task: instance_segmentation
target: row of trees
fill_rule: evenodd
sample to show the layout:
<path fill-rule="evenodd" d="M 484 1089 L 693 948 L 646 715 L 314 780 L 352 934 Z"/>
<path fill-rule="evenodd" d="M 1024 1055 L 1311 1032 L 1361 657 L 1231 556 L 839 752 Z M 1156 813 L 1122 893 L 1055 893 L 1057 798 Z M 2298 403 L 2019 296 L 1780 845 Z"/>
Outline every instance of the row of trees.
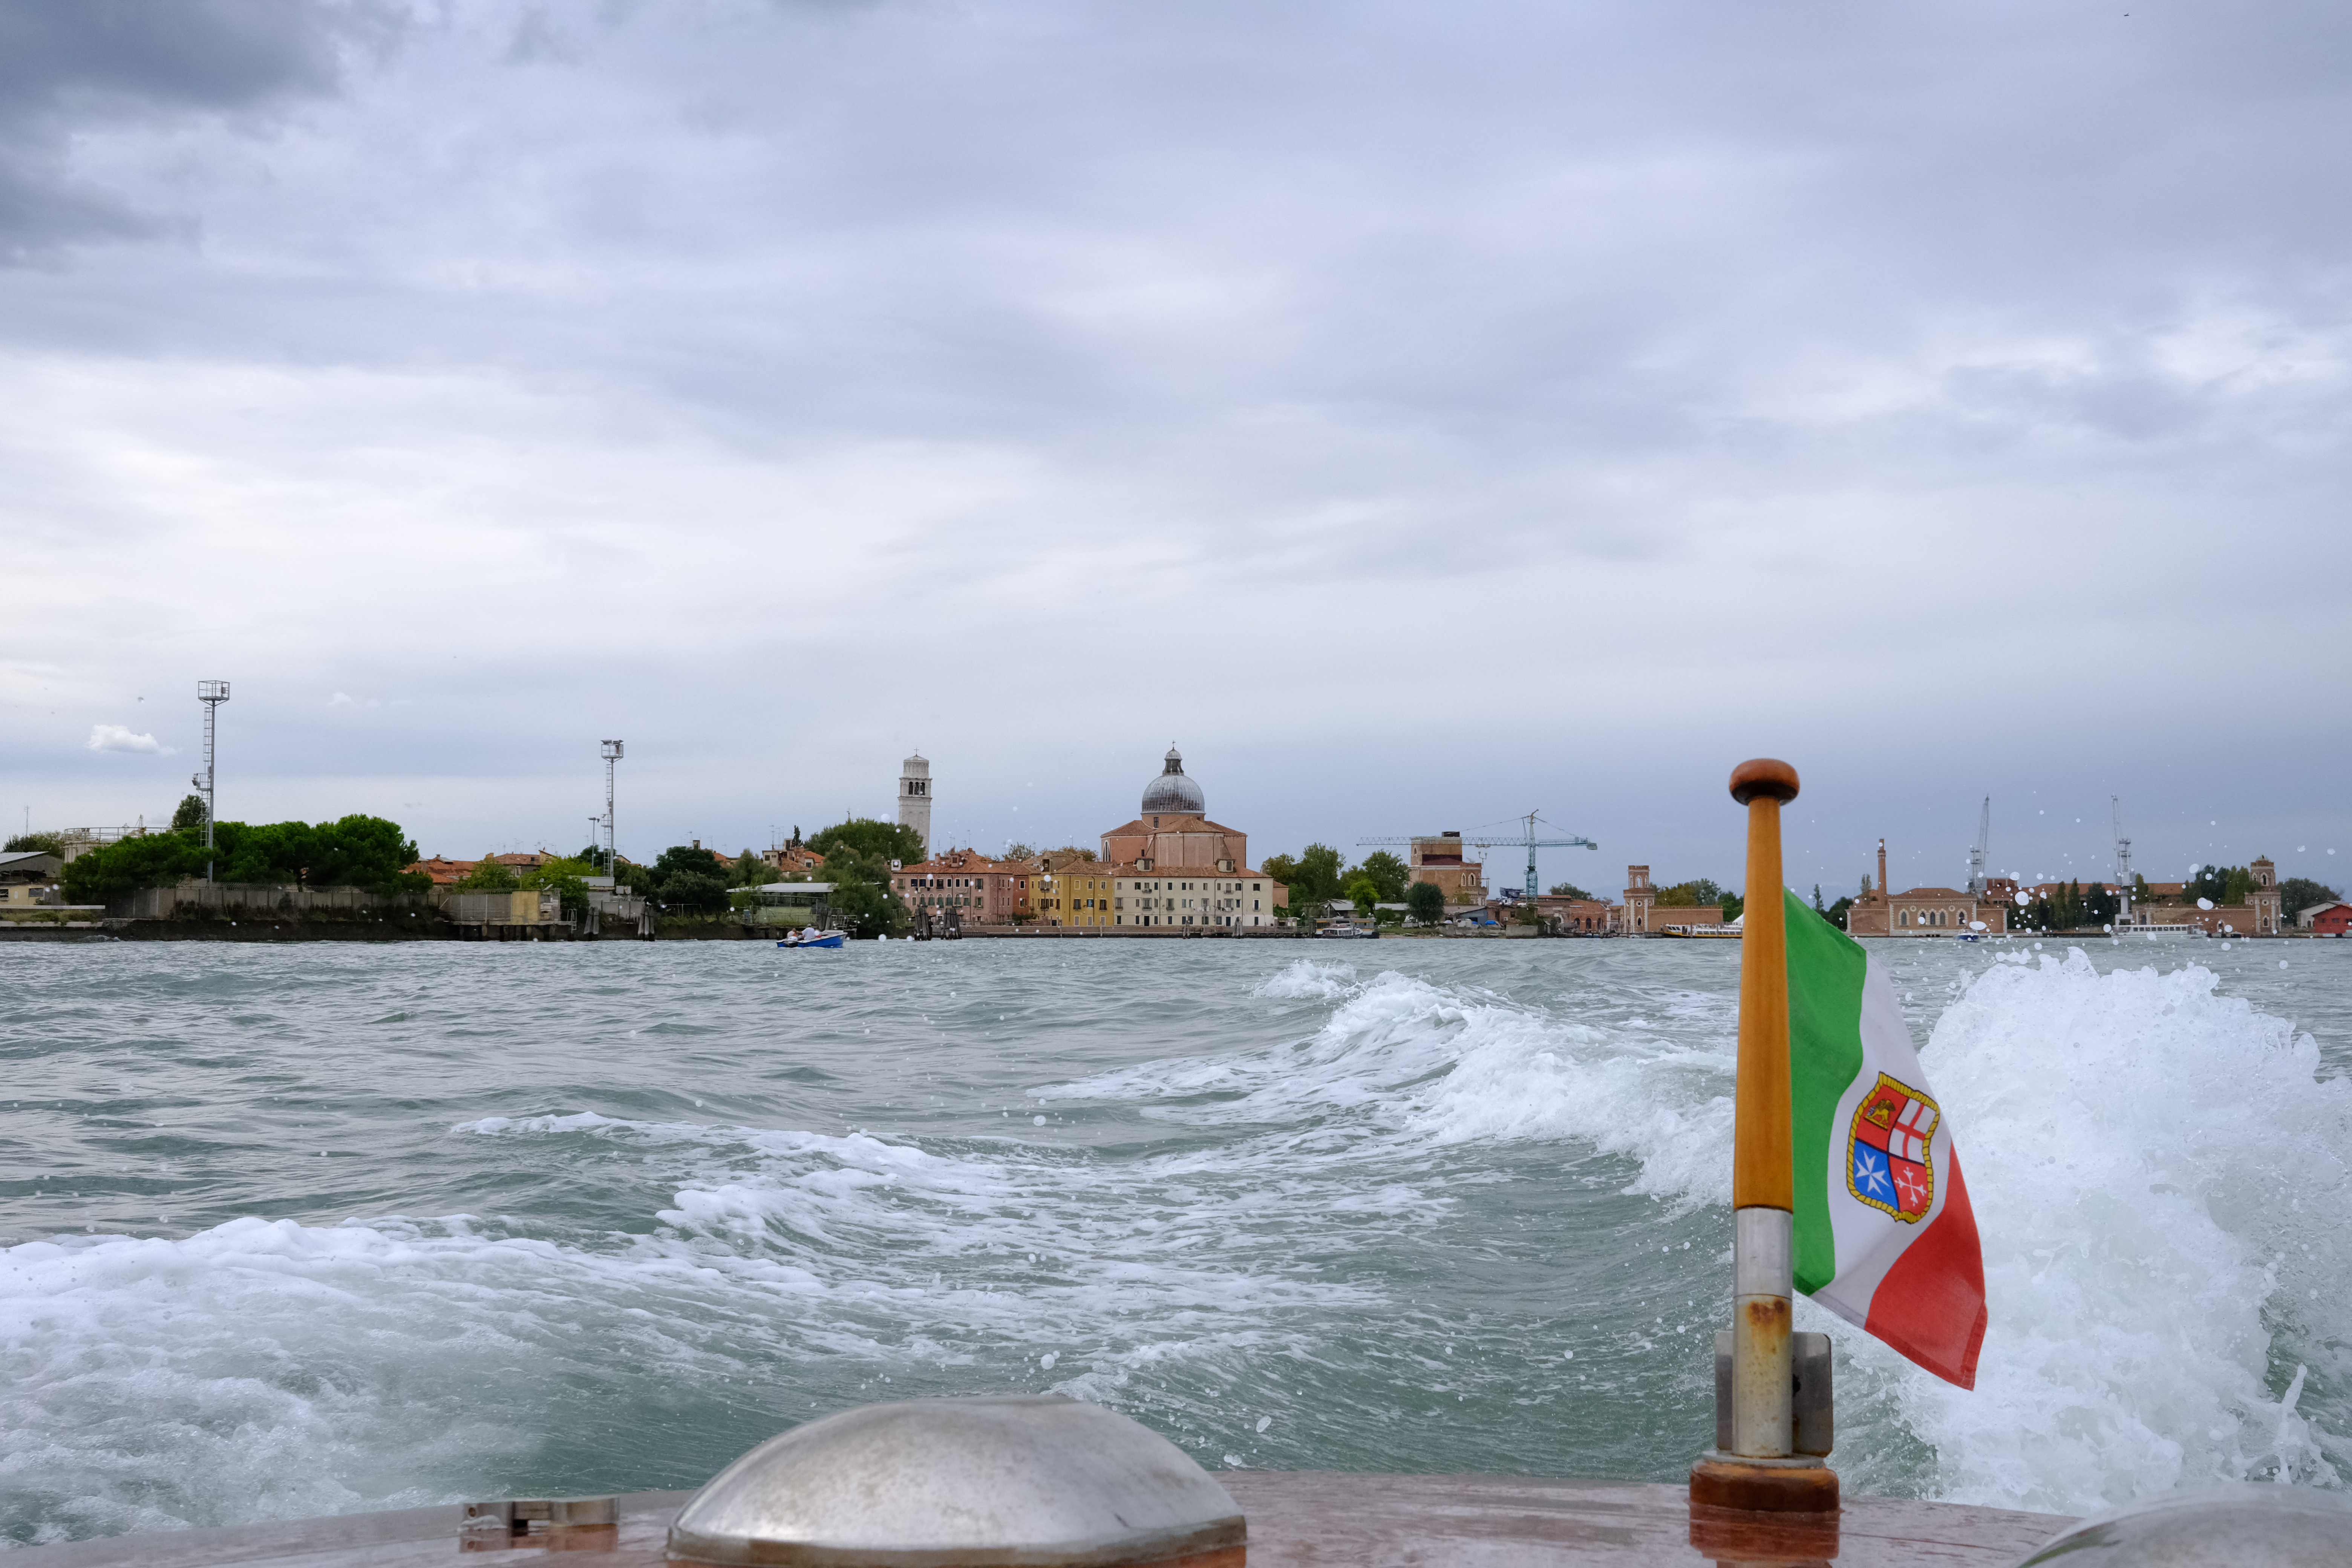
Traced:
<path fill-rule="evenodd" d="M 891 862 L 915 863 L 924 857 L 920 838 L 910 826 L 864 817 L 854 817 L 809 837 L 805 847 L 824 858 L 818 879 L 796 872 L 780 876 L 748 847 L 730 860 L 694 846 L 672 846 L 646 865 L 625 865 L 620 880 L 670 912 L 715 916 L 749 901 L 750 889 L 770 882 L 820 879 L 834 884 L 829 904 L 834 923 L 856 938 L 904 934 L 913 924 L 908 908 L 891 888 Z"/>
<path fill-rule="evenodd" d="M 1355 866 L 1349 866 L 1339 849 L 1318 842 L 1310 844 L 1297 856 L 1278 855 L 1265 858 L 1261 868 L 1271 879 L 1288 888 L 1290 909 L 1296 917 L 1313 908 L 1326 907 L 1335 899 L 1347 899 L 1364 918 L 1394 921 L 1402 918 L 1401 911 L 1375 910 L 1378 904 L 1408 901 L 1409 885 L 1431 887 L 1431 894 L 1422 896 L 1424 903 L 1433 895 L 1442 915 L 1443 894 L 1431 884 L 1412 884 L 1410 868 L 1402 859 L 1387 850 L 1375 851 Z"/>
<path fill-rule="evenodd" d="M 316 824 L 290 821 L 258 826 L 226 820 L 215 824 L 215 846 L 204 845 L 202 800 L 193 796 L 194 813 L 184 804 L 172 829 L 119 840 L 84 852 L 67 864 L 60 879 L 67 901 L 99 904 L 143 888 L 166 886 L 210 872 L 215 881 L 290 884 L 305 887 L 352 886 L 385 893 L 429 889 L 430 878 L 404 869 L 418 859 L 416 848 L 396 823 L 363 814 Z"/>

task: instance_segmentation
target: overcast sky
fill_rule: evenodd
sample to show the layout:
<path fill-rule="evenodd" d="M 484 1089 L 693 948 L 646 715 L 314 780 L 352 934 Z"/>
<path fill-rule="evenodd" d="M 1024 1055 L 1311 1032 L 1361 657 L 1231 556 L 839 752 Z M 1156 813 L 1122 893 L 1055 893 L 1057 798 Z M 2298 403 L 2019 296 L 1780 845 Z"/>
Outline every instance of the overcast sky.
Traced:
<path fill-rule="evenodd" d="M 581 844 L 603 797 L 598 741 L 621 736 L 621 847 L 641 857 L 692 837 L 731 850 L 890 805 L 899 757 L 919 745 L 940 781 L 936 840 L 1084 842 L 1129 816 L 1170 741 L 1254 854 L 1543 815 L 1602 848 L 1547 851 L 1544 878 L 1618 888 L 1625 864 L 1741 880 L 1731 765 L 1767 753 L 1799 766 L 1789 875 L 1849 891 L 1887 835 L 1898 885 L 1957 881 L 1987 794 L 1996 869 L 2102 875 L 2116 794 L 2149 876 L 2256 856 L 2344 884 L 2351 628 L 2352 9 L 2136 0 L 1732 5 L 1053 3 L 301 4 L 299 0 L 0 0 L 1 804 L 13 831 L 168 816 L 198 757 L 198 679 L 235 683 L 222 719 L 221 815 L 253 821 L 378 812 L 439 853 Z"/>

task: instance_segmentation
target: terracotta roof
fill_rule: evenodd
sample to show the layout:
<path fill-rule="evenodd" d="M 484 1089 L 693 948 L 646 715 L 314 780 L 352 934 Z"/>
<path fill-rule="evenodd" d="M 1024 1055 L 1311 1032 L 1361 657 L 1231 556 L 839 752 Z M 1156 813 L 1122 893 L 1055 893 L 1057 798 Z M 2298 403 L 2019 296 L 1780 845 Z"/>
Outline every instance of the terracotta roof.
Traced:
<path fill-rule="evenodd" d="M 945 850 L 926 861 L 904 866 L 897 876 L 926 877 L 992 874 L 1006 875 L 1028 875 L 1038 869 L 1034 862 L 1020 860 L 996 860 L 972 850 Z"/>
<path fill-rule="evenodd" d="M 1120 826 L 1106 830 L 1100 837 L 1147 835 L 1192 830 L 1238 835 L 1241 830 L 1222 825 L 1197 815 L 1161 814 L 1162 825 L 1155 828 L 1145 817 L 1139 816 Z"/>

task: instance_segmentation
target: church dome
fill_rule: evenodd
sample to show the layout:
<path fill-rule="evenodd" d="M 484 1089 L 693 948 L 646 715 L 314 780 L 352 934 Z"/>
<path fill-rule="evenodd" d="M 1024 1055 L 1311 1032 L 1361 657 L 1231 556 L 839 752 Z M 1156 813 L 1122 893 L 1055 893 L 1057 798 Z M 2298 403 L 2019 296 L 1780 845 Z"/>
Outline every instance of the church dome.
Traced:
<path fill-rule="evenodd" d="M 1140 815 L 1149 816 L 1158 814 L 1202 815 L 1205 809 L 1204 795 L 1199 785 L 1183 773 L 1181 753 L 1172 745 L 1165 757 L 1162 773 L 1151 781 L 1143 793 Z"/>

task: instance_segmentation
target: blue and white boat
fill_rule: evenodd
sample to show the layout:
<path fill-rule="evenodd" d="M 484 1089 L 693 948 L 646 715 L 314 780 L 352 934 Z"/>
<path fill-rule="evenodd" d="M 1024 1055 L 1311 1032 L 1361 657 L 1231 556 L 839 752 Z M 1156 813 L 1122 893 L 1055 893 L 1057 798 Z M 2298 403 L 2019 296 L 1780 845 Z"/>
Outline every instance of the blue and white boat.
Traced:
<path fill-rule="evenodd" d="M 804 936 L 798 933 L 777 942 L 775 945 L 781 949 L 801 949 L 814 948 L 839 949 L 845 944 L 845 933 L 840 931 L 811 931 Z"/>

